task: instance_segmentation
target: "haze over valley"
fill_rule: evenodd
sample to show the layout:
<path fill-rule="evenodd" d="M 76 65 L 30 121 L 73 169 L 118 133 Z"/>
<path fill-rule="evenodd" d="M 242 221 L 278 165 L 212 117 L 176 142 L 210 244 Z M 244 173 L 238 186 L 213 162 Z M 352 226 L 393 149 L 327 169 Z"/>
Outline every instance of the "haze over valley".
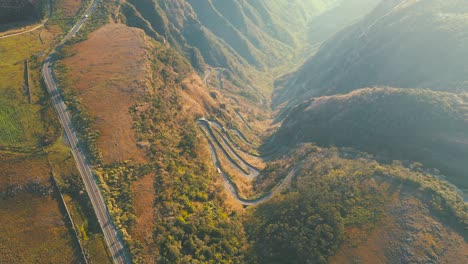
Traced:
<path fill-rule="evenodd" d="M 0 263 L 397 263 L 468 263 L 468 162 L 468 2 L 462 0 L 59 0 L 0 0 Z"/>

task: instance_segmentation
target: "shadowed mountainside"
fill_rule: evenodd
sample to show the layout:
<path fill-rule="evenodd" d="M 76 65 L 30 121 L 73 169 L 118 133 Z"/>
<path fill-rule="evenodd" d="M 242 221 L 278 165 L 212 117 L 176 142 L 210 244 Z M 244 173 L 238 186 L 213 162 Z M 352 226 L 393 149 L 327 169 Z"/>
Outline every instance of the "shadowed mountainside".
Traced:
<path fill-rule="evenodd" d="M 466 59 L 468 55 L 468 4 L 464 1 L 453 0 L 447 1 L 434 0 L 422 1 L 384 1 L 360 22 L 342 31 L 326 42 L 314 56 L 296 72 L 277 80 L 278 87 L 273 104 L 285 106 L 279 118 L 284 118 L 283 125 L 275 138 L 287 145 L 310 141 L 325 145 L 351 146 L 375 154 L 384 159 L 405 159 L 423 162 L 425 166 L 439 169 L 453 182 L 462 188 L 467 188 L 465 156 L 467 152 L 466 94 L 459 94 L 468 91 Z M 358 90 L 366 87 L 397 87 L 400 89 L 384 88 Z"/>
<path fill-rule="evenodd" d="M 310 24 L 319 25 L 319 19 L 312 19 L 326 13 L 334 11 L 334 7 L 343 2 L 339 0 L 303 0 L 286 1 L 282 0 L 268 1 L 261 0 L 249 1 L 225 0 L 144 0 L 140 1 L 130 0 L 122 5 L 123 14 L 128 25 L 142 28 L 151 36 L 157 39 L 162 39 L 187 57 L 199 72 L 204 72 L 207 66 L 223 68 L 228 69 L 227 78 L 234 82 L 238 87 L 247 84 L 266 85 L 260 81 L 266 78 L 258 73 L 286 65 L 293 66 L 295 62 L 302 60 L 300 51 L 305 49 L 310 44 L 307 38 Z M 334 25 L 319 34 L 324 35 L 331 34 L 349 23 L 354 18 L 365 14 L 367 10 L 357 8 L 358 12 L 342 13 L 343 20 L 339 23 L 327 20 L 326 22 Z M 369 0 L 364 3 L 353 1 L 356 6 L 366 6 L 378 0 Z M 318 42 L 324 41 L 322 36 Z"/>
<path fill-rule="evenodd" d="M 277 82 L 281 88 L 277 90 L 274 101 L 276 105 L 289 101 L 292 105 L 300 102 L 303 98 L 349 92 L 356 89 L 375 86 L 386 86 L 407 88 L 426 88 L 443 91 L 460 92 L 468 90 L 466 59 L 468 55 L 468 2 L 458 0 L 433 0 L 423 1 L 385 1 L 363 20 L 341 32 L 326 42 L 319 52 L 297 71 Z"/>
<path fill-rule="evenodd" d="M 466 157 L 468 153 L 468 127 L 467 94 L 458 95 L 449 93 L 426 90 L 386 88 L 360 89 L 345 95 L 341 95 L 313 98 L 303 103 L 290 112 L 277 134 L 277 141 L 288 146 L 293 146 L 300 142 L 316 142 L 323 146 L 334 145 L 352 147 L 378 155 L 387 160 L 400 159 L 419 161 L 430 167 L 440 169 L 453 182 L 462 188 L 468 188 L 468 182 L 466 176 Z"/>

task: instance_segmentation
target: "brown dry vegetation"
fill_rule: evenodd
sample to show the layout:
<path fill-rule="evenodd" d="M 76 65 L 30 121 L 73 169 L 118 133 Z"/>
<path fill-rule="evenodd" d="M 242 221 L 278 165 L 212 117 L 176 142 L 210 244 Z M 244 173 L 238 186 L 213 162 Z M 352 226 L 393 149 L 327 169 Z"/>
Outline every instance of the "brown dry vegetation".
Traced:
<path fill-rule="evenodd" d="M 6 155 L 4 153 L 0 153 L 0 193 L 6 191 L 7 186 L 22 186 L 30 182 L 34 182 L 38 183 L 42 185 L 48 185 L 49 177 L 50 177 L 49 173 L 50 169 L 47 163 L 46 157 L 38 158 L 25 157 L 25 156 L 21 154 L 17 155 L 14 154 Z"/>
<path fill-rule="evenodd" d="M 135 209 L 136 221 L 135 225 L 131 228 L 130 232 L 133 237 L 140 242 L 145 249 L 140 256 L 144 263 L 151 263 L 155 262 L 154 257 L 158 255 L 158 249 L 154 247 L 154 242 L 152 233 L 154 229 L 154 209 L 153 204 L 155 197 L 155 193 L 156 191 L 154 187 L 155 175 L 151 173 L 136 181 L 132 185 L 132 189 L 135 194 L 133 205 Z M 153 252 L 153 255 L 148 253 Z"/>
<path fill-rule="evenodd" d="M 8 198 L 0 201 L 0 232 L 1 236 L 0 243 L 0 263 L 77 263 L 79 260 L 79 253 L 75 251 L 75 246 L 71 244 L 73 240 L 71 234 L 65 224 L 63 216 L 60 210 L 58 201 L 48 196 L 39 196 L 31 194 L 19 194 L 14 199 Z"/>
<path fill-rule="evenodd" d="M 198 194 L 201 200 L 213 199 L 211 195 L 206 194 L 222 188 L 219 183 L 210 183 L 206 177 L 188 171 L 197 169 L 200 163 L 190 164 L 199 156 L 208 159 L 210 155 L 198 154 L 203 149 L 193 145 L 199 140 L 194 123 L 196 119 L 216 110 L 219 106 L 208 94 L 202 82 L 183 59 L 172 51 L 146 38 L 142 30 L 127 27 L 120 24 L 108 24 L 89 35 L 86 41 L 66 47 L 62 55 L 66 57 L 61 63 L 63 67 L 59 77 L 67 98 L 71 96 L 83 111 L 83 118 L 89 116 L 94 120 L 92 130 L 101 133 L 96 147 L 102 152 L 104 164 L 100 164 L 96 170 L 103 183 L 103 190 L 114 210 L 110 211 L 118 227 L 124 234 L 124 239 L 132 253 L 136 262 L 154 262 L 167 254 L 166 245 L 160 242 L 171 237 L 155 230 L 168 228 L 172 219 L 160 219 L 165 209 L 166 204 L 156 200 L 166 196 L 170 193 L 171 199 L 179 192 L 179 188 L 171 190 L 172 182 L 191 182 L 187 187 L 193 189 L 202 181 L 205 187 L 183 195 Z M 213 205 L 194 200 L 192 204 L 200 204 L 197 209 Z M 223 213 L 213 223 L 220 221 L 228 221 L 227 214 Z M 180 157 L 188 154 L 190 166 L 184 164 L 185 159 Z M 204 217 L 194 215 L 194 224 Z M 173 205 L 166 210 L 178 210 L 179 206 Z M 144 163 L 140 169 L 135 163 Z M 158 172 L 146 174 L 155 168 Z M 184 181 L 174 179 L 183 176 Z M 120 162 L 124 160 L 133 160 L 130 162 Z M 183 215 L 188 219 L 193 216 Z M 191 131 L 195 133 L 186 135 Z M 174 162 L 174 166 L 168 165 Z"/>
<path fill-rule="evenodd" d="M 218 103 L 209 96 L 203 83 L 199 76 L 193 73 L 181 82 L 183 89 L 179 94 L 181 95 L 183 102 L 184 100 L 183 109 L 184 113 L 191 113 L 189 114 L 201 117 L 206 115 L 208 112 L 212 112 L 218 107 Z"/>
<path fill-rule="evenodd" d="M 70 69 L 68 76 L 73 80 L 76 91 L 92 117 L 96 118 L 95 127 L 102 134 L 98 142 L 103 155 L 103 162 L 117 162 L 127 160 L 132 160 L 136 162 L 145 162 L 144 152 L 137 147 L 135 135 L 132 126 L 133 121 L 128 109 L 136 103 L 136 99 L 144 93 L 147 86 L 146 77 L 149 70 L 146 59 L 148 46 L 143 31 L 125 26 L 121 24 L 109 24 L 89 35 L 89 39 L 74 46 L 72 51 L 78 54 L 64 60 L 64 64 Z"/>

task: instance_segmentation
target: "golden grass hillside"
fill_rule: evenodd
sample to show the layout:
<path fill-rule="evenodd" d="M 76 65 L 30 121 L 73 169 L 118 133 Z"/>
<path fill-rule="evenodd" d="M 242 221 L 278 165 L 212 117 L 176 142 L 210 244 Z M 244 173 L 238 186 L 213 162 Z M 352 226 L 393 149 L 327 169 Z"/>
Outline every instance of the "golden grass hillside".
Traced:
<path fill-rule="evenodd" d="M 137 98 L 143 95 L 148 90 L 148 83 L 147 79 L 150 69 L 147 61 L 149 46 L 145 40 L 144 33 L 140 30 L 127 27 L 121 24 L 108 24 L 89 35 L 89 39 L 73 46 L 70 52 L 75 55 L 66 59 L 61 62 L 68 70 L 65 77 L 64 90 L 69 93 L 75 93 L 95 121 L 94 129 L 100 131 L 100 138 L 98 144 L 102 152 L 104 162 L 116 162 L 130 160 L 137 162 L 145 162 L 144 152 L 137 147 L 137 140 L 132 129 L 132 119 L 129 108 L 137 102 Z"/>

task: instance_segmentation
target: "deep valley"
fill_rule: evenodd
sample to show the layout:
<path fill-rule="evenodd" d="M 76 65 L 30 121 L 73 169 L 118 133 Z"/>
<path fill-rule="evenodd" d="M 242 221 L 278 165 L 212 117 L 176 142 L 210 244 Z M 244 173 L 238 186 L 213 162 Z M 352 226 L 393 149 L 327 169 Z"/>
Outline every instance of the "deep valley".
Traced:
<path fill-rule="evenodd" d="M 0 263 L 362 263 L 468 263 L 468 174 L 468 3 L 464 0 L 127 0 L 48 0 L 30 2 L 14 18 L 1 15 L 12 8 L 0 6 L 0 121 Z"/>

